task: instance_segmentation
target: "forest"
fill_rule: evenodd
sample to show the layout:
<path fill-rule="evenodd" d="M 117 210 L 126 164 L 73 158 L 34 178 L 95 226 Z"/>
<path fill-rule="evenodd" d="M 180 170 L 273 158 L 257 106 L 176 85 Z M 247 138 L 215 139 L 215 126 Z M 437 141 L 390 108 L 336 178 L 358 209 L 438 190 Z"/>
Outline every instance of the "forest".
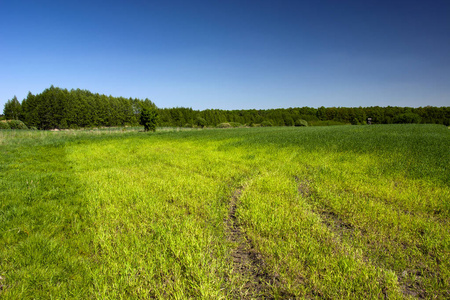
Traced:
<path fill-rule="evenodd" d="M 73 129 L 89 127 L 138 126 L 141 112 L 144 107 L 158 109 L 158 127 L 215 127 L 225 123 L 234 126 L 288 126 L 358 124 L 366 124 L 369 117 L 372 124 L 421 123 L 450 125 L 450 107 L 436 107 L 430 106 L 414 108 L 410 107 L 326 107 L 313 108 L 309 107 L 285 108 L 260 110 L 256 109 L 246 110 L 222 110 L 218 109 L 196 110 L 186 107 L 164 108 L 157 108 L 154 102 L 148 99 L 141 99 L 107 96 L 103 94 L 93 93 L 87 90 L 75 89 L 68 90 L 52 86 L 39 94 L 33 95 L 30 91 L 22 103 L 15 96 L 6 102 L 3 112 L 5 120 L 21 120 L 28 128 L 45 129 Z"/>

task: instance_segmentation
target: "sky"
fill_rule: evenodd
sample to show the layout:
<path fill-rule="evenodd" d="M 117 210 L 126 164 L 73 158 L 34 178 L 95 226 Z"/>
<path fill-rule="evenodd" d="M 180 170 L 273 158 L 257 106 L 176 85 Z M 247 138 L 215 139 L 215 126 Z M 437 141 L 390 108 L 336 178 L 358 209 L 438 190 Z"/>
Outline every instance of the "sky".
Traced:
<path fill-rule="evenodd" d="M 190 107 L 194 109 L 262 109 L 295 107 L 422 106 L 450 106 L 450 0 L 419 1 L 345 0 L 278 1 L 258 0 L 159 1 L 125 0 L 96 1 L 0 0 L 0 114 L 6 101 L 16 95 L 20 102 L 30 92 L 36 95 L 52 85 L 60 88 L 89 90 L 94 93 L 143 99 L 149 98 L 159 107 Z"/>

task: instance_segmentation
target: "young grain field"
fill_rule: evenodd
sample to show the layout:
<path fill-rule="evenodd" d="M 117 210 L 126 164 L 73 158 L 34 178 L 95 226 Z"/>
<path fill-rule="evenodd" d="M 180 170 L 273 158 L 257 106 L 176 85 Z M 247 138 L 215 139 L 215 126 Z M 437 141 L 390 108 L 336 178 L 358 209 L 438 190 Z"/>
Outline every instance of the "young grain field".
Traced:
<path fill-rule="evenodd" d="M 381 125 L 292 128 L 257 128 L 175 131 L 167 130 L 150 134 L 133 131 L 56 132 L 28 131 L 0 131 L 0 299 L 56 298 L 105 299 L 149 298 L 168 299 L 406 299 L 411 298 L 442 299 L 450 297 L 450 132 L 446 127 L 437 125 Z"/>

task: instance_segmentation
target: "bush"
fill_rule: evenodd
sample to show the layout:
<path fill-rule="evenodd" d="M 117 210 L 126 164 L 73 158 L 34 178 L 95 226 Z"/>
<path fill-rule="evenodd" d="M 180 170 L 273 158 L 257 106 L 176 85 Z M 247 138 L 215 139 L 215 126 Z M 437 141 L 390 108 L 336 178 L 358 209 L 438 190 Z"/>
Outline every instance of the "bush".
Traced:
<path fill-rule="evenodd" d="M 271 122 L 269 121 L 264 121 L 261 123 L 261 127 L 269 127 L 273 126 Z"/>
<path fill-rule="evenodd" d="M 360 121 L 356 118 L 353 118 L 351 122 L 352 125 L 361 125 Z"/>
<path fill-rule="evenodd" d="M 287 126 L 297 126 L 296 123 L 292 117 L 288 117 L 284 119 L 284 125 Z M 305 125 L 298 125 L 301 126 L 307 126 Z"/>
<path fill-rule="evenodd" d="M 193 128 L 193 125 L 190 123 L 186 123 L 182 126 L 185 128 Z"/>
<path fill-rule="evenodd" d="M 0 120 L 0 129 L 10 129 L 10 125 L 6 122 L 1 122 Z"/>
<path fill-rule="evenodd" d="M 305 120 L 301 119 L 297 119 L 295 122 L 295 126 L 308 126 L 308 122 Z"/>
<path fill-rule="evenodd" d="M 238 122 L 229 122 L 229 124 L 234 128 L 243 126 L 242 125 L 242 124 Z"/>
<path fill-rule="evenodd" d="M 218 128 L 232 128 L 232 125 L 229 123 L 221 123 L 216 126 Z"/>
<path fill-rule="evenodd" d="M 207 122 L 204 118 L 200 117 L 197 117 L 196 120 L 196 125 L 199 127 L 203 128 L 207 126 Z"/>
<path fill-rule="evenodd" d="M 243 125 L 241 123 L 237 122 L 224 122 L 226 123 L 221 123 L 216 126 L 218 128 L 233 128 L 242 127 Z"/>
<path fill-rule="evenodd" d="M 18 120 L 12 120 L 8 122 L 9 125 L 11 129 L 28 129 L 28 128 L 22 121 Z"/>

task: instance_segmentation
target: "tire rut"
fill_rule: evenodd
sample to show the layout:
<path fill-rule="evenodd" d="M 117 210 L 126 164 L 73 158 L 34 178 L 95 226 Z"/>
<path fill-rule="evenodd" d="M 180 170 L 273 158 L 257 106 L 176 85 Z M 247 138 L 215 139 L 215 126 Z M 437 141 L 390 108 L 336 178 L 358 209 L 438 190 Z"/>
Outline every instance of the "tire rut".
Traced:
<path fill-rule="evenodd" d="M 265 264 L 260 253 L 254 247 L 251 241 L 241 229 L 236 216 L 236 211 L 239 203 L 239 199 L 243 189 L 242 187 L 234 191 L 233 195 L 230 201 L 228 215 L 225 221 L 226 233 L 227 237 L 231 242 L 236 243 L 236 248 L 232 251 L 231 255 L 233 267 L 233 273 L 238 274 L 244 281 L 242 288 L 231 294 L 236 299 L 274 299 L 271 295 L 271 286 L 274 281 L 273 277 L 265 271 Z"/>

